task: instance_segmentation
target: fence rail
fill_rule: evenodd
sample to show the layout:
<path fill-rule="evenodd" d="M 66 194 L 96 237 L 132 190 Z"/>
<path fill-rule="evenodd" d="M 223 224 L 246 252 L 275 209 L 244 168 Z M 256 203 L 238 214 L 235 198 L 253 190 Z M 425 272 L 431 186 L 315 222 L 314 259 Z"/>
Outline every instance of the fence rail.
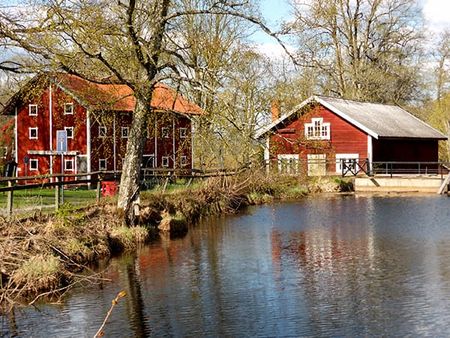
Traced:
<path fill-rule="evenodd" d="M 95 197 L 97 202 L 101 199 L 103 186 L 103 182 L 114 181 L 118 181 L 121 175 L 121 171 L 98 171 L 94 172 L 75 174 L 60 174 L 18 177 L 0 177 L 0 193 L 7 193 L 6 200 L 6 213 L 7 217 L 11 217 L 13 213 L 14 197 L 14 191 L 26 190 L 38 188 L 55 188 L 54 197 L 54 204 L 46 207 L 54 207 L 57 211 L 64 202 L 64 187 L 71 186 L 79 186 L 86 185 L 95 187 L 96 191 Z M 246 169 L 244 167 L 236 169 L 213 169 L 209 170 L 187 169 L 172 169 L 148 168 L 142 169 L 140 175 L 142 188 L 149 187 L 144 182 L 157 179 L 164 180 L 163 192 L 171 179 L 182 178 L 189 179 L 188 186 L 195 179 L 201 179 L 213 177 L 221 177 L 235 175 Z"/>
<path fill-rule="evenodd" d="M 414 162 L 382 161 L 371 162 L 367 159 L 340 159 L 336 160 L 316 159 L 306 159 L 291 158 L 287 159 L 277 159 L 266 161 L 265 164 L 271 171 L 278 173 L 292 175 L 304 174 L 310 176 L 318 176 L 333 175 L 350 176 L 365 175 L 369 176 L 384 175 L 441 175 L 441 178 L 449 173 L 450 169 L 450 162 Z"/>

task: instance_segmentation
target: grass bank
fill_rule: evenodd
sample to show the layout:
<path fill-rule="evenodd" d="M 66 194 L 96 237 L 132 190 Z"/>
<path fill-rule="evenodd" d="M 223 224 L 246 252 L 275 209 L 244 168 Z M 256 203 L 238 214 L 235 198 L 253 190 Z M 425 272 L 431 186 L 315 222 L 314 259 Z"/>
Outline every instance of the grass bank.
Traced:
<path fill-rule="evenodd" d="M 188 224 L 194 224 L 203 216 L 224 213 L 234 213 L 247 205 L 271 202 L 275 199 L 296 199 L 315 192 L 338 190 L 342 184 L 329 179 L 325 180 L 307 180 L 291 177 L 268 177 L 262 174 L 248 173 L 237 177 L 229 177 L 213 178 L 189 188 L 171 190 L 165 194 L 158 190 L 143 192 L 141 196 L 141 212 L 134 228 L 123 227 L 113 204 L 106 199 L 101 205 L 92 205 L 78 210 L 67 204 L 54 215 L 42 215 L 9 223 L 0 218 L 0 252 L 4 253 L 0 260 L 0 303 L 10 305 L 25 300 L 27 304 L 35 302 L 42 296 L 61 295 L 73 286 L 84 282 L 93 281 L 92 273 L 86 273 L 86 266 L 100 259 L 125 250 L 132 250 L 160 231 L 168 232 L 172 235 L 185 234 Z"/>

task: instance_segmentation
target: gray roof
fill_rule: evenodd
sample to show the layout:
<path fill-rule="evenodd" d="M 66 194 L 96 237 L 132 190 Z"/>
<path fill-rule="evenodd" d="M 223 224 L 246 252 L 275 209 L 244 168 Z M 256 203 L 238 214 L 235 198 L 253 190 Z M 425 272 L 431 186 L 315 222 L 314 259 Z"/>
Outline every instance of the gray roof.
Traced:
<path fill-rule="evenodd" d="M 373 103 L 360 102 L 321 96 L 312 96 L 297 106 L 291 111 L 260 130 L 256 136 L 259 138 L 276 127 L 290 116 L 298 111 L 303 107 L 311 103 L 316 102 L 327 108 L 342 118 L 375 138 L 416 138 L 439 139 L 447 139 L 447 137 L 435 129 L 398 106 Z"/>

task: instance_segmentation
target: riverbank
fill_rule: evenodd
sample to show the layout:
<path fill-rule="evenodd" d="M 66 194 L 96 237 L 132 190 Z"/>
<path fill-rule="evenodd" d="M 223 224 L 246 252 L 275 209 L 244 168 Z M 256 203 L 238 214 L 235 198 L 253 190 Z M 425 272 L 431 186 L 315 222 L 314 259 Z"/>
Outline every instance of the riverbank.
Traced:
<path fill-rule="evenodd" d="M 170 236 L 183 235 L 187 230 L 187 225 L 196 223 L 202 216 L 225 213 L 234 213 L 247 205 L 266 203 L 276 200 L 297 199 L 312 193 L 341 190 L 346 185 L 341 182 L 330 179 L 305 180 L 292 177 L 269 177 L 253 173 L 236 177 L 212 178 L 195 188 L 181 190 L 166 194 L 143 192 L 141 200 L 141 212 L 134 228 L 123 227 L 115 209 L 113 200 L 81 209 L 76 210 L 69 206 L 64 207 L 53 216 L 37 216 L 23 220 L 12 222 L 0 221 L 0 251 L 4 253 L 0 263 L 0 302 L 4 305 L 11 305 L 24 301 L 26 305 L 32 303 L 44 296 L 59 296 L 75 285 L 86 282 L 91 282 L 95 279 L 92 273 L 86 273 L 86 266 L 101 259 L 126 250 L 132 250 L 152 237 L 157 235 L 159 231 L 170 232 Z"/>

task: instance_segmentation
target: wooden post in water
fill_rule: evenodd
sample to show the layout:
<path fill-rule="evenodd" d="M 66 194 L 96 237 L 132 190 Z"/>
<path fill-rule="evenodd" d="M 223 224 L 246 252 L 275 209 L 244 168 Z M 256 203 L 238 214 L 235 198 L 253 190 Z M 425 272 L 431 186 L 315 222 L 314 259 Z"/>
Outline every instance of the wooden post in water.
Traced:
<path fill-rule="evenodd" d="M 60 178 L 61 177 L 57 176 L 54 178 L 56 179 L 55 194 L 55 210 L 58 210 L 60 205 L 60 188 L 59 181 L 60 183 Z"/>
<path fill-rule="evenodd" d="M 13 181 L 9 179 L 8 183 L 8 187 L 9 187 L 12 189 L 7 192 L 7 215 L 9 219 L 12 217 L 13 207 L 13 188 L 12 190 L 13 185 Z"/>

